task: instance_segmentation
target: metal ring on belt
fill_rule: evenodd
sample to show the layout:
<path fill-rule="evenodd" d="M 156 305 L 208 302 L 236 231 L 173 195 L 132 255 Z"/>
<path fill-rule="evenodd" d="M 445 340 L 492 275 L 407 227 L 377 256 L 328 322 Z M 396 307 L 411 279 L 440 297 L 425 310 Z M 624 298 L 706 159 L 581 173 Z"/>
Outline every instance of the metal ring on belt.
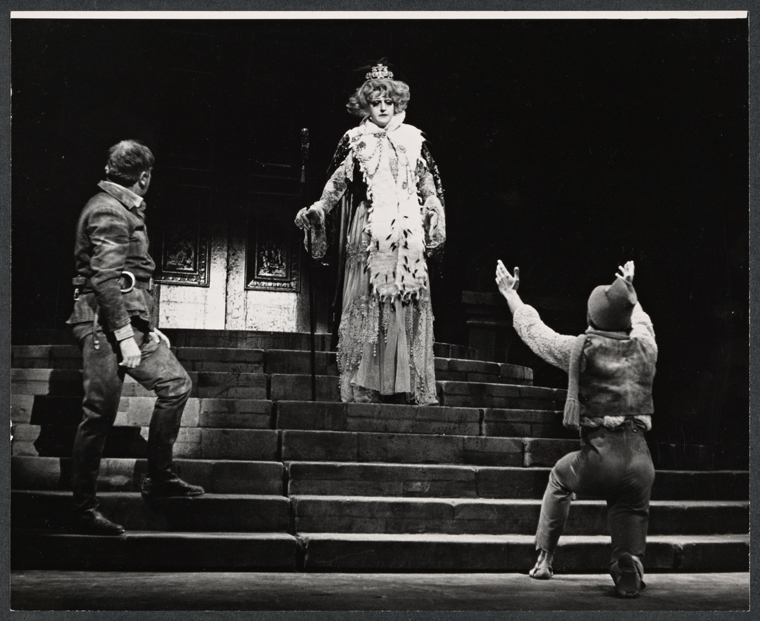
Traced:
<path fill-rule="evenodd" d="M 131 292 L 134 288 L 137 282 L 135 277 L 133 273 L 127 270 L 122 271 L 122 276 L 127 276 L 131 279 L 131 283 L 125 288 L 119 288 L 122 294 Z"/>
<path fill-rule="evenodd" d="M 138 280 L 131 271 L 125 270 L 122 273 L 122 277 L 125 276 L 129 279 L 129 284 L 125 287 L 120 287 L 120 292 L 124 294 L 130 292 L 134 289 L 144 289 L 149 291 L 153 289 L 153 282 L 152 278 L 145 280 Z M 72 282 L 75 287 L 75 300 L 78 295 L 93 292 L 89 279 L 84 277 L 75 277 Z"/>

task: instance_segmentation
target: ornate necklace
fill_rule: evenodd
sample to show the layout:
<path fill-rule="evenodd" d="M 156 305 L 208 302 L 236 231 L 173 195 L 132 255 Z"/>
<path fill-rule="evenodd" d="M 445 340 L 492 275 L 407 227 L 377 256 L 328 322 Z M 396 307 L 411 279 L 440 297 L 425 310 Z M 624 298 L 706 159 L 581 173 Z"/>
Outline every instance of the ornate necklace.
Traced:
<path fill-rule="evenodd" d="M 383 131 L 384 132 L 376 132 L 369 134 L 377 140 L 375 148 L 369 155 L 363 155 L 364 147 L 367 144 L 363 142 L 358 145 L 360 147 L 356 154 L 365 167 L 365 173 L 369 179 L 373 178 L 379 169 L 383 154 L 385 138 L 387 137 L 387 132 Z M 374 157 L 377 152 L 377 161 L 372 172 L 369 171 L 368 166 L 370 160 Z"/>

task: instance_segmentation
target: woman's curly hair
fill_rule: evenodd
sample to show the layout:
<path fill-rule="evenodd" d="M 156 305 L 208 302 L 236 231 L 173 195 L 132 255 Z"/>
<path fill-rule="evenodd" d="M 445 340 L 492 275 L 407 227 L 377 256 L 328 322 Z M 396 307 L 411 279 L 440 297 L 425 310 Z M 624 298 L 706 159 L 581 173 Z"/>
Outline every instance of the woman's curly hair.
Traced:
<path fill-rule="evenodd" d="M 394 104 L 394 112 L 397 113 L 404 111 L 410 98 L 410 90 L 408 85 L 401 81 L 390 79 L 369 79 L 350 97 L 346 107 L 350 114 L 362 117 L 367 116 L 371 100 L 375 94 L 386 95 L 390 97 Z"/>

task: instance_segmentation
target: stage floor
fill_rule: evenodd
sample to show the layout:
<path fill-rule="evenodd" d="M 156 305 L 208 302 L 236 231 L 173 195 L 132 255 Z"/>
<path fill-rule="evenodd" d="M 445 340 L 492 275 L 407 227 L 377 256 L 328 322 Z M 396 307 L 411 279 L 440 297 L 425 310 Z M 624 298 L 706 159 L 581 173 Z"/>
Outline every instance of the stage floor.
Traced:
<path fill-rule="evenodd" d="M 523 574 L 365 574 L 354 573 L 129 572 L 15 571 L 11 574 L 11 609 L 16 610 L 153 610 L 265 611 L 302 610 L 366 611 L 397 610 L 453 611 L 460 610 L 498 610 L 703 611 L 748 610 L 750 573 L 651 574 L 646 577 L 647 589 L 636 600 L 622 600 L 613 596 L 611 578 L 606 575 L 559 575 L 548 581 L 536 581 Z"/>

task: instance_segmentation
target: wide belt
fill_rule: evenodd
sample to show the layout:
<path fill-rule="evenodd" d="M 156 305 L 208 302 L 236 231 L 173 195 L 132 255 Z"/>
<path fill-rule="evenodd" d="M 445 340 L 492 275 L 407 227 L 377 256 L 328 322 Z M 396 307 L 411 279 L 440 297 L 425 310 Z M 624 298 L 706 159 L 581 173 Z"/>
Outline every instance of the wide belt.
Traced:
<path fill-rule="evenodd" d="M 128 293 L 136 288 L 150 291 L 153 287 L 153 279 L 142 280 L 138 280 L 131 271 L 125 270 L 121 273 L 120 282 L 120 290 L 122 294 Z M 80 275 L 72 278 L 72 285 L 75 287 L 74 292 L 74 299 L 77 300 L 79 295 L 94 292 L 89 278 Z M 100 344 L 97 335 L 97 329 L 99 310 L 96 309 L 93 318 L 93 343 L 95 349 L 100 349 Z"/>
<path fill-rule="evenodd" d="M 120 278 L 120 289 L 121 293 L 128 293 L 135 289 L 153 290 L 153 279 L 137 279 L 131 271 L 124 270 Z M 72 279 L 72 284 L 75 288 L 75 299 L 80 294 L 90 293 L 94 291 L 89 278 L 82 276 L 77 276 Z"/>

